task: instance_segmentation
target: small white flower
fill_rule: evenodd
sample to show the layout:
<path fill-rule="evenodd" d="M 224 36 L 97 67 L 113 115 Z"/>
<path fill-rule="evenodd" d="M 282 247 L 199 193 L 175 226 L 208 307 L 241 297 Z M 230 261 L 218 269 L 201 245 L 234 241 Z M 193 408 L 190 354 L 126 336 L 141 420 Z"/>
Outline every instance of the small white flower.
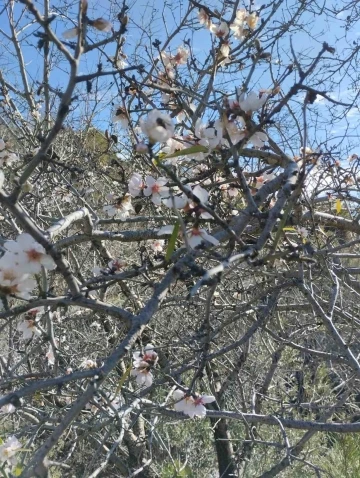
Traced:
<path fill-rule="evenodd" d="M 150 370 L 156 365 L 158 358 L 158 354 L 154 351 L 154 347 L 152 344 L 148 344 L 144 349 L 144 354 L 138 351 L 133 353 L 133 369 L 130 375 L 136 377 L 136 382 L 140 385 L 145 385 L 145 387 L 151 386 L 153 381 L 153 376 Z"/>
<path fill-rule="evenodd" d="M 224 38 L 228 36 L 229 32 L 229 28 L 226 22 L 223 21 L 218 24 L 212 24 L 209 29 L 211 33 L 215 34 L 218 38 Z"/>
<path fill-rule="evenodd" d="M 103 209 L 109 216 L 117 217 L 121 220 L 125 220 L 126 218 L 130 216 L 130 211 L 134 210 L 133 209 L 131 202 L 131 195 L 127 194 L 122 198 L 121 198 L 113 204 L 104 206 Z"/>
<path fill-rule="evenodd" d="M 49 270 L 55 269 L 56 265 L 51 256 L 47 255 L 43 246 L 34 240 L 30 234 L 26 233 L 22 233 L 17 237 L 16 241 L 7 241 L 5 244 L 5 248 L 10 252 L 17 256 L 17 260 L 25 271 L 31 273 L 36 273 L 40 272 L 42 266 Z"/>
<path fill-rule="evenodd" d="M 88 369 L 97 368 L 97 366 L 96 362 L 90 359 L 85 359 L 80 365 L 81 369 L 82 368 Z"/>
<path fill-rule="evenodd" d="M 203 418 L 206 416 L 206 408 L 204 405 L 215 401 L 215 397 L 208 395 L 201 395 L 195 394 L 194 396 L 190 396 L 186 395 L 183 391 L 176 389 L 173 393 L 173 397 L 176 402 L 174 405 L 175 410 L 183 413 L 193 418 L 196 416 Z"/>
<path fill-rule="evenodd" d="M 128 185 L 129 192 L 131 196 L 136 197 L 140 195 L 142 190 L 144 186 L 143 180 L 141 175 L 137 173 L 133 173 L 133 174 L 130 179 Z"/>
<path fill-rule="evenodd" d="M 161 205 L 161 201 L 163 197 L 167 196 L 169 192 L 169 188 L 164 185 L 169 181 L 164 177 L 159 177 L 157 180 L 151 176 L 146 176 L 145 182 L 147 187 L 144 190 L 144 196 L 152 196 L 152 202 L 156 205 Z"/>
<path fill-rule="evenodd" d="M 113 122 L 119 122 L 122 128 L 127 129 L 129 125 L 129 119 L 125 109 L 123 107 L 119 106 L 116 109 L 112 119 Z"/>
<path fill-rule="evenodd" d="M 210 28 L 211 22 L 210 16 L 206 13 L 205 9 L 201 8 L 200 9 L 198 12 L 198 19 L 201 25 L 202 23 L 206 28 Z"/>
<path fill-rule="evenodd" d="M 0 447 L 0 463 L 8 463 L 8 465 L 15 465 L 17 462 L 17 457 L 15 456 L 18 451 L 22 448 L 22 445 L 20 441 L 14 436 L 10 436 Z"/>
<path fill-rule="evenodd" d="M 150 247 L 152 248 L 154 252 L 162 252 L 165 242 L 164 240 L 158 239 L 153 242 Z"/>
<path fill-rule="evenodd" d="M 108 267 L 115 272 L 117 272 L 123 269 L 127 265 L 126 261 L 125 261 L 121 259 L 116 259 L 114 260 L 113 260 L 108 263 Z"/>
<path fill-rule="evenodd" d="M 16 407 L 14 405 L 10 404 L 3 405 L 5 406 L 0 407 L 0 414 L 11 414 L 15 412 L 16 411 Z M 0 397 L 0 399 L 2 398 L 4 397 Z"/>
<path fill-rule="evenodd" d="M 31 320 L 25 320 L 19 323 L 16 330 L 22 333 L 22 340 L 27 340 L 32 338 L 32 337 L 37 335 L 38 336 L 42 334 L 36 326 L 36 322 L 35 321 L 30 319 Z"/>
<path fill-rule="evenodd" d="M 196 247 L 200 245 L 203 241 L 207 241 L 212 244 L 214 245 L 218 245 L 219 241 L 215 238 L 207 233 L 208 232 L 204 229 L 193 227 L 193 228 L 187 231 L 186 234 L 187 240 L 190 247 L 194 249 Z"/>
<path fill-rule="evenodd" d="M 5 178 L 3 171 L 0 168 L 0 192 L 4 184 Z"/>
<path fill-rule="evenodd" d="M 215 148 L 220 142 L 222 138 L 222 124 L 220 121 L 216 121 L 213 127 L 207 127 L 202 123 L 200 117 L 195 124 L 195 135 L 200 139 L 199 144 L 200 144 L 211 149 Z"/>
<path fill-rule="evenodd" d="M 177 51 L 176 55 L 173 58 L 172 56 L 171 62 L 176 65 L 183 65 L 187 63 L 187 61 L 189 54 L 189 50 L 188 50 L 182 46 L 180 46 Z"/>
<path fill-rule="evenodd" d="M 253 112 L 259 110 L 265 103 L 267 99 L 267 95 L 262 95 L 261 98 L 253 91 L 250 91 L 246 97 L 245 93 L 241 93 L 239 96 L 239 104 L 241 109 L 246 112 Z"/>
<path fill-rule="evenodd" d="M 174 125 L 170 116 L 159 111 L 155 109 L 151 111 L 148 115 L 146 119 L 141 118 L 140 123 L 142 132 L 147 136 L 152 143 L 160 142 L 164 142 L 173 136 L 174 132 Z"/>

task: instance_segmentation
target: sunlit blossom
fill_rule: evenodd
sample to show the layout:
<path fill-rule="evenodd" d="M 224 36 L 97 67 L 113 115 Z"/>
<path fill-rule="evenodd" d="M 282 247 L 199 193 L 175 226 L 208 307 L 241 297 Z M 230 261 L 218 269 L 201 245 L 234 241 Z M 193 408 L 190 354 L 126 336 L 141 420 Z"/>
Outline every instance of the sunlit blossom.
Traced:
<path fill-rule="evenodd" d="M 164 142 L 173 136 L 174 132 L 174 125 L 169 115 L 162 113 L 155 109 L 151 111 L 145 119 L 142 118 L 140 121 L 141 130 L 149 139 L 153 143 L 160 142 Z"/>
<path fill-rule="evenodd" d="M 7 440 L 0 445 L 0 463 L 6 463 L 9 465 L 13 466 L 17 463 L 17 459 L 16 455 L 22 447 L 21 442 L 14 436 L 9 436 Z"/>
<path fill-rule="evenodd" d="M 196 416 L 203 418 L 206 416 L 206 409 L 205 404 L 211 403 L 215 401 L 215 397 L 208 395 L 200 395 L 196 394 L 192 395 L 188 395 L 184 392 L 176 388 L 173 393 L 173 398 L 175 401 L 174 407 L 177 412 L 182 412 L 192 418 Z"/>
<path fill-rule="evenodd" d="M 140 195 L 144 187 L 144 183 L 142 177 L 139 173 L 133 173 L 133 174 L 130 179 L 128 185 L 129 192 L 131 196 L 136 197 Z"/>
<path fill-rule="evenodd" d="M 190 247 L 194 249 L 195 248 L 200 245 L 203 241 L 207 241 L 213 245 L 218 245 L 219 241 L 208 233 L 205 229 L 194 227 L 193 228 L 187 231 L 186 232 L 187 241 L 189 246 Z"/>
<path fill-rule="evenodd" d="M 210 25 L 209 29 L 211 33 L 212 33 L 219 38 L 224 38 L 228 36 L 229 32 L 229 28 L 227 23 L 223 21 L 218 24 L 214 24 Z"/>
<path fill-rule="evenodd" d="M 146 187 L 144 190 L 144 196 L 151 196 L 152 202 L 156 205 L 161 205 L 161 201 L 163 197 L 167 196 L 169 192 L 169 188 L 164 185 L 169 181 L 164 177 L 160 177 L 156 179 L 151 176 L 146 176 L 145 183 L 146 181 Z"/>

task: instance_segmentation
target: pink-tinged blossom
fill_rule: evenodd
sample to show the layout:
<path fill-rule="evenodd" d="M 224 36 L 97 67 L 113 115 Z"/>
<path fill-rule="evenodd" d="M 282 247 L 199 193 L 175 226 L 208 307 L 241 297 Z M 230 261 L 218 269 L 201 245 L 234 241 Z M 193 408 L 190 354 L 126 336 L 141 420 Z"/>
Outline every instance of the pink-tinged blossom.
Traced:
<path fill-rule="evenodd" d="M 144 190 L 144 195 L 148 197 L 148 196 L 152 196 L 151 199 L 154 204 L 159 206 L 163 197 L 166 197 L 169 193 L 169 188 L 164 185 L 169 181 L 164 177 L 160 177 L 156 179 L 151 176 L 146 176 L 145 182 L 147 187 Z"/>
<path fill-rule="evenodd" d="M 186 232 L 187 241 L 190 247 L 193 249 L 200 245 L 203 241 L 206 241 L 214 245 L 218 245 L 219 241 L 208 233 L 205 229 L 194 227 L 193 228 L 187 231 Z"/>
<path fill-rule="evenodd" d="M 15 295 L 26 300 L 31 298 L 30 292 L 37 286 L 35 280 L 31 279 L 28 274 L 24 274 L 19 268 L 19 266 L 15 264 L 12 268 L 8 264 L 4 264 L 6 254 L 0 261 L 0 292 L 6 295 Z"/>
<path fill-rule="evenodd" d="M 205 404 L 211 403 L 215 401 L 215 397 L 208 395 L 201 395 L 195 394 L 192 396 L 186 395 L 183 391 L 176 389 L 173 393 L 173 398 L 175 401 L 174 407 L 176 411 L 181 412 L 193 418 L 196 416 L 203 418 L 206 416 L 206 409 Z"/>
<path fill-rule="evenodd" d="M 127 262 L 121 259 L 114 259 L 108 263 L 108 266 L 112 271 L 117 272 L 123 269 L 127 264 Z"/>
<path fill-rule="evenodd" d="M 134 210 L 133 209 L 131 202 L 131 195 L 127 194 L 122 198 L 118 200 L 113 204 L 107 205 L 103 207 L 104 212 L 106 213 L 110 216 L 119 218 L 120 220 L 124 220 L 128 217 L 130 216 L 130 211 Z"/>
<path fill-rule="evenodd" d="M 247 95 L 245 93 L 241 93 L 239 96 L 239 104 L 241 109 L 246 112 L 253 112 L 259 110 L 265 103 L 267 99 L 267 95 L 262 95 L 261 98 L 254 91 L 250 91 Z"/>
<path fill-rule="evenodd" d="M 10 436 L 0 447 L 0 463 L 6 463 L 11 466 L 16 465 L 17 461 L 16 453 L 18 453 L 22 447 L 21 442 L 14 436 Z"/>
<path fill-rule="evenodd" d="M 219 38 L 224 38 L 228 36 L 229 32 L 229 28 L 226 22 L 223 21 L 218 24 L 212 24 L 209 28 L 210 32 L 212 33 Z"/>
<path fill-rule="evenodd" d="M 198 19 L 201 25 L 202 23 L 206 28 L 210 28 L 211 24 L 211 19 L 204 8 L 200 8 L 200 9 L 198 12 Z"/>
<path fill-rule="evenodd" d="M 185 65 L 189 56 L 189 50 L 188 50 L 182 46 L 181 45 L 178 49 L 176 54 L 172 57 L 171 62 L 176 65 Z"/>
<path fill-rule="evenodd" d="M 142 118 L 140 121 L 140 126 L 143 133 L 149 138 L 150 142 L 154 143 L 159 142 L 164 142 L 173 136 L 174 132 L 174 125 L 170 116 L 159 111 L 155 109 L 151 111 L 145 119 Z"/>
<path fill-rule="evenodd" d="M 4 244 L 6 249 L 17 257 L 17 261 L 21 264 L 22 269 L 26 272 L 31 273 L 37 273 L 41 271 L 41 266 L 49 270 L 55 269 L 56 265 L 52 257 L 47 254 L 43 246 L 34 240 L 30 234 L 26 233 L 22 233 L 17 237 L 16 241 L 8 241 Z"/>
<path fill-rule="evenodd" d="M 133 173 L 133 174 L 130 179 L 128 185 L 129 192 L 131 196 L 136 197 L 140 195 L 144 187 L 144 183 L 141 175 L 137 173 Z"/>
<path fill-rule="evenodd" d="M 151 372 L 158 360 L 158 354 L 154 351 L 154 347 L 152 344 L 148 344 L 144 349 L 143 355 L 140 351 L 133 352 L 133 368 L 130 375 L 136 377 L 136 381 L 139 385 L 143 385 L 147 387 L 151 386 L 153 381 L 153 376 Z"/>
<path fill-rule="evenodd" d="M 21 339 L 24 340 L 28 340 L 32 338 L 33 336 L 37 336 L 41 335 L 41 334 L 40 330 L 36 327 L 36 323 L 33 319 L 29 319 L 23 321 L 18 324 L 17 329 L 18 332 L 22 333 L 22 335 Z"/>
<path fill-rule="evenodd" d="M 153 242 L 150 247 L 151 247 L 154 252 L 162 252 L 164 247 L 165 241 L 160 239 L 158 239 Z"/>

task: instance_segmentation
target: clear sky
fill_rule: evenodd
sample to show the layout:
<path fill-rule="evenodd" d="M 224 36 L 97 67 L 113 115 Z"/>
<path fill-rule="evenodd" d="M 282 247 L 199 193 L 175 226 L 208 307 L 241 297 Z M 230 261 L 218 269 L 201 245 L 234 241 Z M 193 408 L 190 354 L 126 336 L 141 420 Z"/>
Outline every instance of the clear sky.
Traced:
<path fill-rule="evenodd" d="M 270 72 L 276 77 L 280 76 L 293 61 L 290 51 L 290 38 L 294 50 L 299 59 L 308 61 L 316 55 L 325 41 L 336 48 L 335 56 L 340 60 L 349 54 L 349 49 L 359 38 L 360 28 L 356 24 L 346 31 L 348 11 L 334 15 L 318 15 L 320 10 L 314 2 L 314 10 L 303 15 L 297 29 L 277 43 L 276 47 L 271 50 L 272 56 L 271 65 L 265 61 L 257 65 L 255 73 L 249 85 L 250 89 L 270 88 L 273 84 Z M 134 0 L 128 3 L 129 22 L 124 51 L 128 55 L 130 64 L 149 61 L 149 56 L 158 54 L 151 44 L 157 38 L 163 45 L 169 33 L 173 32 L 183 15 L 187 2 L 147 2 L 143 0 Z M 327 101 L 318 97 L 317 102 L 309 108 L 310 117 L 316 121 L 316 131 L 311 132 L 309 141 L 319 142 L 333 137 L 333 143 L 343 142 L 343 134 L 347 132 L 347 141 L 357 143 L 357 128 L 359 113 L 356 107 L 347 112 L 346 116 L 335 122 L 333 115 L 330 121 L 330 112 L 340 111 Z M 91 115 L 96 105 L 99 111 L 94 122 L 103 130 L 109 127 L 114 106 L 117 100 L 117 89 L 109 76 L 97 82 L 97 95 L 87 93 L 84 89 L 78 91 L 79 97 L 84 99 L 70 117 L 74 128 L 81 127 L 81 117 Z M 36 47 L 38 40 L 34 35 L 40 28 L 28 22 L 31 17 L 28 13 L 20 18 L 23 5 L 15 4 L 15 18 L 19 18 L 19 27 L 24 28 L 18 37 L 22 40 L 24 60 L 31 84 L 35 90 L 41 81 L 43 64 L 42 55 Z M 168 48 L 174 50 L 185 41 L 189 41 L 200 66 L 212 47 L 214 37 L 197 23 L 196 10 L 191 17 L 195 29 L 182 29 L 172 40 Z M 330 80 L 339 82 L 338 86 L 327 92 L 332 98 L 346 102 L 351 101 L 358 93 L 358 83 L 351 83 L 357 72 L 340 70 L 329 78 L 320 78 L 319 89 L 327 89 Z M 78 2 L 55 0 L 50 3 L 50 10 L 58 16 L 51 26 L 60 37 L 63 31 L 76 25 Z M 117 14 L 121 8 L 122 2 L 108 1 L 95 2 L 90 0 L 88 16 L 92 18 L 102 17 L 112 21 L 116 29 L 118 28 Z M 288 20 L 299 2 L 294 0 L 283 4 L 272 19 L 267 31 L 261 38 L 265 51 L 271 39 L 271 35 L 279 26 Z M 50 81 L 52 88 L 63 90 L 68 79 L 68 64 L 54 49 L 53 66 Z M 236 87 L 241 85 L 249 70 L 248 66 L 242 71 L 232 68 L 230 75 L 227 69 L 220 70 L 216 81 L 232 95 Z M 0 63 L 3 70 L 14 84 L 19 84 L 19 71 L 10 51 L 2 48 L 0 54 Z M 83 57 L 79 71 L 84 74 L 96 71 L 97 65 L 101 59 L 104 69 L 112 67 L 99 52 L 93 52 Z M 9 34 L 8 24 L 5 12 L 3 10 L 0 17 L 1 32 Z M 88 40 L 94 41 L 104 38 L 107 34 L 92 30 Z M 223 2 L 214 1 L 206 4 L 222 12 Z M 298 93 L 294 102 L 301 108 L 304 93 Z M 110 56 L 114 54 L 115 47 L 112 43 L 103 51 Z M 261 8 L 245 2 L 238 5 L 254 9 Z M 350 2 L 336 2 L 339 10 Z M 290 81 L 283 84 L 284 93 L 291 85 Z M 39 10 L 43 11 L 42 2 L 34 2 Z M 233 39 L 232 47 L 236 46 Z M 229 18 L 225 12 L 224 18 Z"/>

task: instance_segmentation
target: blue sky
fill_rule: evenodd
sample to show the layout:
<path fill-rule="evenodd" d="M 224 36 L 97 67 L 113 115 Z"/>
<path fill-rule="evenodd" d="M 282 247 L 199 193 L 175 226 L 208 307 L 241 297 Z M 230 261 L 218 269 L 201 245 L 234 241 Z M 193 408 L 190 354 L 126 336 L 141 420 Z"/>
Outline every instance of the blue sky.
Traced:
<path fill-rule="evenodd" d="M 273 84 L 270 74 L 270 66 L 275 77 L 281 75 L 293 60 L 290 53 L 290 37 L 297 56 L 307 62 L 321 49 L 321 45 L 325 41 L 336 48 L 335 57 L 342 58 L 346 57 L 353 42 L 358 41 L 360 28 L 356 24 L 347 32 L 345 28 L 347 13 L 341 13 L 332 18 L 318 15 L 314 3 L 314 13 L 306 13 L 302 18 L 302 25 L 278 43 L 272 54 L 271 66 L 267 61 L 258 64 L 250 85 L 250 89 L 270 88 Z M 141 0 L 133 0 L 129 5 L 128 15 L 130 19 L 124 50 L 130 59 L 138 42 L 142 42 L 138 61 L 142 60 L 141 56 L 155 51 L 151 44 L 155 38 L 162 42 L 166 40 L 168 33 L 173 31 L 182 16 L 186 2 L 178 2 L 172 7 L 165 2 L 154 1 L 154 5 Z M 309 142 L 315 145 L 329 138 L 332 144 L 344 146 L 344 141 L 355 146 L 358 141 L 357 125 L 359 118 L 358 108 L 352 108 L 346 116 L 335 121 L 330 120 L 330 112 L 341 111 L 327 101 L 318 97 L 316 103 L 309 107 L 308 118 L 316 125 L 316 129 L 309 131 Z M 104 129 L 109 127 L 113 108 L 112 104 L 117 102 L 116 88 L 107 77 L 99 81 L 99 90 L 96 98 L 90 96 L 83 90 L 78 92 L 83 101 L 70 117 L 74 127 L 81 127 L 82 115 L 89 116 L 94 105 L 98 103 L 99 113 L 94 121 L 99 128 Z M 208 53 L 214 38 L 206 29 L 200 28 L 195 14 L 191 16 L 197 29 L 180 31 L 172 40 L 170 47 L 173 51 L 186 40 L 190 40 L 194 52 L 200 65 Z M 36 81 L 41 81 L 42 71 L 42 57 L 36 47 L 37 38 L 32 34 L 39 28 L 31 24 L 21 34 L 25 64 L 31 82 L 36 86 Z M 59 36 L 64 31 L 76 24 L 78 2 L 68 2 L 56 0 L 51 2 L 50 9 L 59 15 L 51 25 Z M 358 91 L 357 84 L 351 85 L 351 79 L 357 72 L 350 72 L 341 78 L 344 72 L 340 72 L 333 75 L 334 80 L 341 80 L 339 86 L 328 91 L 329 97 L 346 102 L 354 98 Z M 102 17 L 110 19 L 118 29 L 116 16 L 120 9 L 115 3 L 107 0 L 100 2 L 89 2 L 89 17 L 93 18 Z M 233 94 L 236 88 L 241 85 L 248 72 L 248 67 L 243 71 L 235 71 L 229 74 L 227 69 L 219 72 L 217 82 L 226 88 L 229 94 Z M 66 84 L 68 75 L 68 64 L 56 53 L 51 79 L 51 87 L 63 90 Z M 275 15 L 269 27 L 272 31 L 289 19 L 289 12 L 300 3 L 294 0 L 286 3 Z M 18 80 L 18 68 L 10 54 L 4 48 L 0 53 L 0 62 L 15 84 Z M 97 51 L 83 57 L 80 68 L 82 74 L 94 72 L 101 57 Z M 299 93 L 293 101 L 294 112 L 300 111 L 304 97 L 304 93 Z M 89 36 L 90 42 L 104 38 L 106 34 L 92 30 Z M 9 32 L 4 11 L 0 17 L 1 27 L 5 33 Z M 213 8 L 222 9 L 223 2 L 214 1 L 206 4 Z M 109 55 L 114 55 L 115 45 L 109 45 L 104 51 Z M 284 93 L 291 85 L 295 77 L 290 80 L 282 85 Z M 319 85 L 319 89 L 328 89 L 329 80 L 324 76 L 324 85 Z M 261 37 L 263 46 L 267 46 L 269 37 L 265 34 Z M 19 25 L 24 26 L 31 16 L 24 16 Z M 15 7 L 16 16 L 23 8 L 18 3 Z M 42 12 L 42 2 L 35 2 L 38 9 Z M 239 5 L 249 8 L 249 1 Z M 111 67 L 103 60 L 104 69 Z M 232 47 L 236 47 L 236 40 L 232 40 Z M 346 2 L 337 2 L 338 8 Z M 230 14 L 224 13 L 224 18 L 228 19 Z M 261 16 L 266 18 L 266 9 Z M 345 132 L 348 139 L 343 138 Z"/>

